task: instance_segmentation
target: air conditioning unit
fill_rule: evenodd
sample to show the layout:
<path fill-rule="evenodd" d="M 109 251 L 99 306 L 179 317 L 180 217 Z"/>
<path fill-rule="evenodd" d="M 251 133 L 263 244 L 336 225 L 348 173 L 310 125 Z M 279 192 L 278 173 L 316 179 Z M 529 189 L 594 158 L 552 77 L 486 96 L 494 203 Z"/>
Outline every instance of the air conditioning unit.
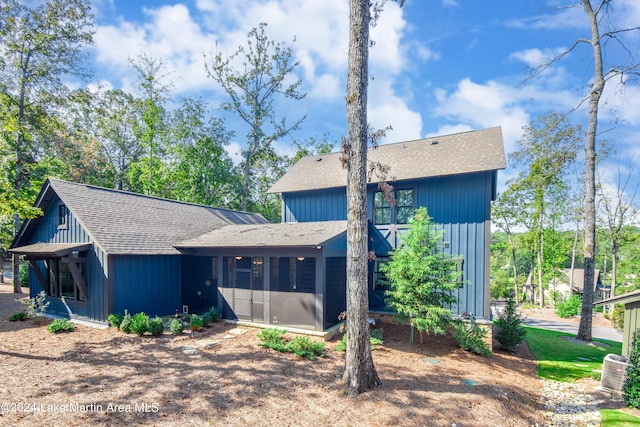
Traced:
<path fill-rule="evenodd" d="M 628 362 L 627 358 L 625 357 L 613 354 L 609 354 L 603 359 L 603 364 L 601 380 L 601 388 L 611 391 L 621 393 L 625 379 Z"/>

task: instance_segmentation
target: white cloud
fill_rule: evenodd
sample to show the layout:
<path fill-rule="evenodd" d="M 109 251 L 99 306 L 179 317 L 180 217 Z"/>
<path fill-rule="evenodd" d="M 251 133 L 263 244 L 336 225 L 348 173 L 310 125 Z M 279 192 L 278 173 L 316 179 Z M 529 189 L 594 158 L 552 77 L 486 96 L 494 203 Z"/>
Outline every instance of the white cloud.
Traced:
<path fill-rule="evenodd" d="M 242 153 L 242 149 L 240 145 L 237 141 L 231 141 L 229 144 L 224 146 L 224 149 L 230 157 L 234 164 L 234 165 L 238 165 L 243 161 Z"/>
<path fill-rule="evenodd" d="M 510 58 L 523 62 L 529 67 L 534 68 L 547 63 L 567 49 L 562 48 L 546 49 L 533 48 L 515 52 L 510 55 Z"/>
<path fill-rule="evenodd" d="M 388 81 L 382 81 L 374 80 L 370 86 L 370 93 L 368 101 L 368 120 L 371 126 L 375 129 L 381 129 L 391 126 L 394 130 L 387 132 L 387 139 L 382 143 L 404 141 L 418 139 L 421 137 L 422 119 L 420 114 L 411 110 L 403 99 L 393 93 Z"/>
<path fill-rule="evenodd" d="M 436 113 L 440 116 L 448 118 L 453 122 L 457 121 L 476 129 L 501 126 L 505 143 L 506 152 L 512 151 L 517 141 L 522 135 L 522 127 L 530 122 L 530 116 L 519 103 L 522 98 L 522 92 L 514 88 L 490 81 L 485 84 L 478 84 L 467 78 L 458 83 L 456 90 L 450 93 L 443 89 L 436 89 L 435 96 L 438 103 Z"/>
<path fill-rule="evenodd" d="M 549 13 L 518 19 L 511 20 L 506 23 L 508 27 L 533 30 L 549 30 L 573 28 L 588 28 L 588 21 L 585 13 L 578 5 L 571 7 L 569 6 L 565 7 L 549 8 Z"/>

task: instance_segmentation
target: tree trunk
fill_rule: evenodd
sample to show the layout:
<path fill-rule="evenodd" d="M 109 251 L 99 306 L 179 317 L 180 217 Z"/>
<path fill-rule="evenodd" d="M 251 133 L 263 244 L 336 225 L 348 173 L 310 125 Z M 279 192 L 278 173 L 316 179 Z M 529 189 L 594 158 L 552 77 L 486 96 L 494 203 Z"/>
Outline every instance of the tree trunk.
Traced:
<path fill-rule="evenodd" d="M 350 30 L 346 108 L 348 124 L 348 140 L 343 148 L 347 164 L 347 342 L 344 377 L 349 395 L 358 395 L 380 384 L 371 353 L 368 317 L 368 283 L 367 279 L 368 257 L 366 185 L 366 156 L 368 131 L 367 114 L 368 57 L 370 11 L 368 0 L 350 0 Z"/>
<path fill-rule="evenodd" d="M 576 228 L 574 237 L 574 241 L 572 249 L 572 253 L 570 273 L 569 290 L 569 297 L 573 296 L 574 277 L 575 263 L 577 248 L 577 244 L 579 235 L 579 220 L 576 223 Z"/>
<path fill-rule="evenodd" d="M 518 278 L 517 259 L 516 255 L 516 251 L 512 237 L 510 233 L 507 234 L 511 249 L 511 253 L 513 266 L 514 281 L 515 303 L 518 307 L 520 297 L 519 293 Z"/>
<path fill-rule="evenodd" d="M 538 266 L 538 273 L 539 295 L 539 306 L 544 309 L 544 297 L 543 274 L 543 245 L 544 243 L 542 230 L 540 228 L 538 239 L 538 250 L 537 254 Z"/>
<path fill-rule="evenodd" d="M 611 284 L 609 297 L 615 296 L 616 285 L 617 279 L 617 260 L 618 246 L 616 242 L 612 242 L 612 255 L 611 278 Z M 608 312 L 612 312 L 616 305 L 612 304 L 608 307 Z M 607 307 L 605 305 L 605 310 Z M 606 299 L 606 294 L 605 297 Z"/>
<path fill-rule="evenodd" d="M 594 257 L 596 249 L 596 215 L 595 198 L 596 190 L 595 179 L 596 157 L 596 141 L 599 101 L 605 86 L 602 61 L 602 56 L 597 16 L 596 12 L 592 9 L 590 0 L 582 0 L 583 7 L 589 18 L 592 38 L 590 42 L 592 47 L 594 60 L 594 78 L 588 108 L 588 128 L 586 133 L 585 150 L 585 231 L 584 260 L 584 279 L 582 309 L 577 338 L 586 341 L 592 341 L 592 324 L 594 285 Z"/>

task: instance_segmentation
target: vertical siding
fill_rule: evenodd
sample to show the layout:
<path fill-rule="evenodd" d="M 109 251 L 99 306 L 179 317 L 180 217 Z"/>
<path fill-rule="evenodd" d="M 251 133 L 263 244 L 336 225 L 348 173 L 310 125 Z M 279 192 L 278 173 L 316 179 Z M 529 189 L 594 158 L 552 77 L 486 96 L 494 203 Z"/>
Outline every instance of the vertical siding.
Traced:
<path fill-rule="evenodd" d="M 104 289 L 105 283 L 104 265 L 106 256 L 99 247 L 94 246 L 87 254 L 87 279 L 88 294 L 86 303 L 67 299 L 65 305 L 59 298 L 51 298 L 49 310 L 52 314 L 68 317 L 78 316 L 98 321 L 105 321 L 108 313 L 105 313 Z M 58 229 L 58 205 L 62 202 L 56 197 L 51 203 L 40 220 L 38 225 L 29 238 L 29 244 L 40 242 L 47 243 L 91 243 L 90 237 L 71 212 L 67 214 L 67 227 L 63 229 Z M 36 296 L 42 289 L 33 272 L 30 272 L 31 296 Z M 37 262 L 46 278 L 46 271 L 43 261 Z"/>
<path fill-rule="evenodd" d="M 172 314 L 177 310 L 181 311 L 182 307 L 181 292 L 181 259 L 180 255 L 155 256 L 145 255 L 143 256 L 111 256 L 109 260 L 111 264 L 114 304 L 113 311 L 122 313 L 126 309 L 131 313 L 144 312 L 151 317 Z"/>
<path fill-rule="evenodd" d="M 394 183 L 396 188 L 409 187 L 416 189 L 416 206 L 425 206 L 434 223 L 444 230 L 444 241 L 449 242 L 449 253 L 463 256 L 463 278 L 464 284 L 457 292 L 458 304 L 451 308 L 455 313 L 470 312 L 479 317 L 489 317 L 488 270 L 488 227 L 490 227 L 490 206 L 494 172 L 488 172 L 432 178 L 417 181 Z M 402 228 L 392 224 L 377 227 L 381 234 L 387 238 L 390 246 L 397 247 Z M 374 187 L 370 187 L 368 196 L 369 200 L 369 217 L 372 218 Z"/>
<path fill-rule="evenodd" d="M 636 332 L 639 334 L 638 338 L 640 341 L 640 301 L 625 304 L 624 323 L 624 331 L 622 355 L 628 357 L 632 350 L 633 339 Z"/>
<path fill-rule="evenodd" d="M 283 194 L 284 208 L 284 222 L 302 222 L 319 221 L 346 220 L 346 188 L 340 188 Z"/>

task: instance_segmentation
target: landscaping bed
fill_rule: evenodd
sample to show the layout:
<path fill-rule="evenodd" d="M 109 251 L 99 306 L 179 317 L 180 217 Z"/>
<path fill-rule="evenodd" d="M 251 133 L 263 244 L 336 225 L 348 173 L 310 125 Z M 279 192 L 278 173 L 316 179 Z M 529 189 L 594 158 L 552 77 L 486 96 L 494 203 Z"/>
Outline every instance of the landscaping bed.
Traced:
<path fill-rule="evenodd" d="M 166 331 L 161 337 L 127 335 L 113 328 L 100 330 L 80 325 L 73 332 L 54 334 L 48 332 L 45 325 L 37 325 L 30 321 L 8 322 L 7 318 L 22 308 L 9 286 L 1 285 L 0 291 L 0 369 L 4 374 L 0 390 L 0 401 L 11 405 L 0 412 L 0 425 L 199 425 L 357 425 L 494 426 L 529 426 L 546 420 L 541 396 L 541 380 L 536 377 L 537 364 L 526 347 L 515 355 L 498 352 L 488 359 L 459 349 L 453 337 L 426 336 L 422 344 L 417 336 L 410 353 L 408 327 L 384 322 L 384 344 L 374 351 L 374 360 L 383 385 L 356 398 L 347 397 L 341 377 L 345 354 L 335 351 L 337 340 L 326 344 L 326 356 L 313 361 L 299 358 L 292 353 L 281 353 L 259 346 L 258 330 L 249 328 L 244 334 L 229 334 L 237 327 L 221 322 L 212 323 L 200 332 L 188 332 L 177 337 Z"/>

